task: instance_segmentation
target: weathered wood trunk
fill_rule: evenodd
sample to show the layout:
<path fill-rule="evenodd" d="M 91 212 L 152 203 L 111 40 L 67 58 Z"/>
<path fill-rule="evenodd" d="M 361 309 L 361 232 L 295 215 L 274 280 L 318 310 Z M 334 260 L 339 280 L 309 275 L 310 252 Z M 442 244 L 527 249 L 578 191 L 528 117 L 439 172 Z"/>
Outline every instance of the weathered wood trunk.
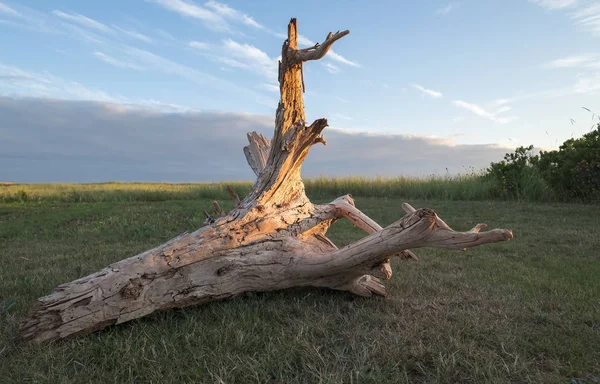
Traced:
<path fill-rule="evenodd" d="M 429 209 L 416 210 L 406 203 L 403 207 L 407 215 L 384 229 L 353 206 L 351 195 L 343 196 L 326 205 L 313 205 L 306 196 L 300 174 L 301 166 L 312 145 L 325 142 L 321 133 L 328 123 L 324 118 L 306 126 L 303 99 L 303 62 L 322 58 L 335 41 L 346 35 L 349 31 L 330 33 L 322 44 L 306 49 L 298 49 L 296 20 L 292 19 L 288 27 L 288 39 L 283 43 L 279 74 L 281 99 L 276 112 L 274 137 L 271 141 L 256 133 L 248 134 L 249 144 L 243 151 L 257 178 L 253 191 L 242 201 L 231 191 L 237 206 L 228 214 L 215 220 L 209 217 L 207 225 L 192 233 L 185 233 L 151 250 L 111 265 L 96 273 L 60 286 L 50 295 L 39 299 L 35 310 L 22 326 L 20 334 L 25 341 L 40 342 L 59 339 L 71 335 L 87 333 L 144 316 L 159 310 L 200 304 L 231 298 L 244 292 L 278 290 L 296 286 L 316 286 L 349 291 L 362 296 L 388 295 L 381 281 L 392 277 L 389 257 L 417 258 L 409 249 L 430 246 L 461 249 L 512 238 L 511 231 L 498 229 L 480 233 L 484 225 L 478 225 L 469 232 L 454 232 Z M 330 224 L 345 217 L 371 235 L 339 250 L 325 235 Z"/>

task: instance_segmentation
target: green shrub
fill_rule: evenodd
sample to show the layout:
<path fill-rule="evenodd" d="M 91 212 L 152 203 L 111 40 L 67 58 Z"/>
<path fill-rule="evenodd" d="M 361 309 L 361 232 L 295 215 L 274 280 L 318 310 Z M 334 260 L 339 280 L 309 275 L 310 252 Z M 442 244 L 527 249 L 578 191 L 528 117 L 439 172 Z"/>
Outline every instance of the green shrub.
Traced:
<path fill-rule="evenodd" d="M 534 180 L 539 179 L 535 165 L 540 161 L 538 156 L 533 154 L 533 145 L 526 147 L 518 147 L 514 153 L 507 153 L 502 161 L 496 163 L 492 163 L 488 171 L 487 177 L 495 182 L 497 188 L 502 196 L 510 198 L 518 198 L 524 195 L 525 188 Z"/>
<path fill-rule="evenodd" d="M 590 199 L 597 198 L 600 192 L 600 123 L 597 128 L 577 139 L 569 139 L 560 146 L 558 151 L 541 152 L 538 167 L 543 177 L 562 198 L 573 198 Z"/>
<path fill-rule="evenodd" d="M 494 184 L 500 195 L 506 198 L 511 198 L 537 200 L 544 200 L 549 196 L 562 200 L 597 200 L 600 196 L 600 123 L 597 128 L 577 139 L 569 139 L 562 144 L 558 150 L 548 151 L 542 151 L 538 154 L 534 154 L 532 145 L 525 147 L 518 147 L 514 153 L 507 153 L 502 161 L 491 164 L 484 177 Z"/>

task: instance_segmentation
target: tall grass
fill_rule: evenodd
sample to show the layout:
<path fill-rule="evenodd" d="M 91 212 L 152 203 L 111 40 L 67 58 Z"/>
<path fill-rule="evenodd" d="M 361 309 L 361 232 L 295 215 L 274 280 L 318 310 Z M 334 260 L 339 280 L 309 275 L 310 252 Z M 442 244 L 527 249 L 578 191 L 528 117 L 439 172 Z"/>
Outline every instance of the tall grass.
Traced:
<path fill-rule="evenodd" d="M 494 181 L 476 174 L 448 176 L 377 178 L 362 178 L 358 177 L 338 178 L 327 178 L 323 177 L 305 180 L 306 191 L 309 197 L 317 199 L 343 195 L 349 193 L 357 197 L 409 198 L 414 199 L 437 199 L 453 201 L 464 200 L 502 200 L 513 199 L 529 201 L 556 201 L 556 196 L 535 178 L 528 179 L 516 196 L 507 196 Z M 228 184 L 241 197 L 247 195 L 252 187 L 252 182 L 192 183 L 177 184 L 169 183 L 138 183 L 109 182 L 92 184 L 18 184 L 0 185 L 0 202 L 84 202 L 117 201 L 128 202 L 143 201 L 191 200 L 205 198 L 221 200 L 230 198 L 225 189 Z"/>
<path fill-rule="evenodd" d="M 213 199 L 230 199 L 226 189 L 227 185 L 231 186 L 240 196 L 248 193 L 253 185 L 248 182 L 213 183 L 185 183 L 181 184 L 167 183 L 108 182 L 107 182 L 106 183 L 78 184 L 16 184 L 0 186 L 0 202 L 95 202 L 108 201 L 125 202 L 146 201 L 144 202 L 176 200 Z"/>
<path fill-rule="evenodd" d="M 311 196 L 337 196 L 349 193 L 354 196 L 371 197 L 400 197 L 418 199 L 469 200 L 485 200 L 494 198 L 493 191 L 493 185 L 480 177 L 472 175 L 468 176 L 448 176 L 444 177 L 432 176 L 423 178 L 409 177 L 381 178 L 363 178 L 359 177 L 339 178 L 323 178 L 310 179 L 305 182 L 307 193 Z"/>

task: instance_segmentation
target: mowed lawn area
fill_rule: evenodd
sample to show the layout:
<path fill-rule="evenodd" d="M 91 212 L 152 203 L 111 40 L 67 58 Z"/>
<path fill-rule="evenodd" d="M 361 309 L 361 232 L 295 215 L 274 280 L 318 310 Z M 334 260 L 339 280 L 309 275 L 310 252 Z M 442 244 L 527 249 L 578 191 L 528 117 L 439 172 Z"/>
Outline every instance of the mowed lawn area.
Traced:
<path fill-rule="evenodd" d="M 39 346 L 20 345 L 15 339 L 19 325 L 38 298 L 48 294 L 59 284 L 90 274 L 111 263 L 154 247 L 184 231 L 203 226 L 203 210 L 212 208 L 211 199 L 150 202 L 82 202 L 0 203 L 0 382 L 97 383 L 371 383 L 433 382 L 448 383 L 600 383 L 600 205 L 516 202 L 408 200 L 413 206 L 432 208 L 456 230 L 469 230 L 476 222 L 514 230 L 515 238 L 511 242 L 489 245 L 463 252 L 428 248 L 415 250 L 420 262 L 394 260 L 394 277 L 385 283 L 392 295 L 391 299 L 363 298 L 344 293 L 320 289 L 292 289 L 286 291 L 248 294 L 225 302 L 158 313 L 93 334 Z M 384 226 L 402 217 L 401 199 L 356 197 L 357 207 Z M 339 222 L 329 235 L 339 247 L 365 235 L 346 222 Z M 330 201 L 337 196 L 320 197 L 319 202 Z"/>

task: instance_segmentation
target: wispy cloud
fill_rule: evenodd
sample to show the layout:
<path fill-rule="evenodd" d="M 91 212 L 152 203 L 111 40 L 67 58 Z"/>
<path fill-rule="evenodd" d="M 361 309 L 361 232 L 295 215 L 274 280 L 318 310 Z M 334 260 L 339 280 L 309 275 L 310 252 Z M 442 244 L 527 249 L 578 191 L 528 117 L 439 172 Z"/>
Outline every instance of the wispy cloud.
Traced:
<path fill-rule="evenodd" d="M 128 46 L 124 46 L 121 50 L 129 59 L 134 61 L 138 65 L 144 66 L 150 69 L 162 72 L 166 74 L 176 75 L 198 83 L 205 83 L 209 82 L 214 83 L 220 83 L 222 80 L 216 77 L 175 62 L 146 50 Z"/>
<path fill-rule="evenodd" d="M 305 36 L 301 34 L 299 34 L 298 37 L 298 41 L 299 45 L 304 46 L 311 46 L 315 45 L 315 42 L 314 42 Z M 287 35 L 282 34 L 279 36 L 278 37 L 286 39 L 287 37 Z"/>
<path fill-rule="evenodd" d="M 266 83 L 261 83 L 258 87 L 262 89 L 271 92 L 279 93 L 280 90 L 278 85 Z"/>
<path fill-rule="evenodd" d="M 151 38 L 145 35 L 134 30 L 130 30 L 126 29 L 113 25 L 112 27 L 116 30 L 134 39 L 148 43 L 152 43 L 153 41 Z"/>
<path fill-rule="evenodd" d="M 153 99 L 133 99 L 117 94 L 113 94 L 97 89 L 87 87 L 77 82 L 70 81 L 46 72 L 41 73 L 25 70 L 17 67 L 6 65 L 0 62 L 0 96 L 6 96 L 16 98 L 37 98 L 61 100 L 89 101 L 107 103 L 104 107 L 114 112 L 120 112 L 133 109 L 143 109 L 164 112 L 180 112 L 193 111 L 191 107 Z M 167 72 L 184 77 L 196 82 L 207 83 L 207 79 L 202 78 L 201 74 L 188 68 L 151 55 L 143 60 L 159 65 Z M 253 94 L 257 102 L 275 105 L 276 101 L 266 99 L 259 94 Z M 119 61 L 97 51 L 96 56 L 102 60 Z M 132 52 L 132 55 L 144 56 L 144 51 Z M 239 88 L 238 92 L 246 92 L 246 90 Z M 229 86 L 224 82 L 221 86 Z"/>
<path fill-rule="evenodd" d="M 138 65 L 128 62 L 119 60 L 112 57 L 101 52 L 97 51 L 95 53 L 94 51 L 94 56 L 103 61 L 114 66 L 121 68 L 131 69 L 139 71 L 144 70 L 144 68 Z"/>
<path fill-rule="evenodd" d="M 88 100 L 124 103 L 130 100 L 119 96 L 109 94 L 103 91 L 88 88 L 76 82 L 69 81 L 45 72 L 40 73 L 24 70 L 13 66 L 5 65 L 0 62 L 0 78 L 4 81 L 0 81 L 0 94 L 9 96 L 28 97 L 36 97 L 55 98 L 71 100 Z"/>
<path fill-rule="evenodd" d="M 340 72 L 340 68 L 333 64 L 328 62 L 323 62 L 322 64 L 326 69 L 328 72 L 333 74 L 338 73 Z"/>
<path fill-rule="evenodd" d="M 550 11 L 559 10 L 567 10 L 570 17 L 575 24 L 581 28 L 588 31 L 597 36 L 600 36 L 600 1 L 594 0 L 589 0 L 585 1 L 579 0 L 529 0 L 532 2 L 541 6 Z"/>
<path fill-rule="evenodd" d="M 566 8 L 575 4 L 579 1 L 577 0 L 530 0 L 530 1 L 547 9 L 552 10 Z"/>
<path fill-rule="evenodd" d="M 547 63 L 542 66 L 545 68 L 579 68 L 583 67 L 590 68 L 600 68 L 600 54 L 584 54 L 586 55 L 573 56 L 557 59 Z"/>
<path fill-rule="evenodd" d="M 66 13 L 55 9 L 52 13 L 57 16 L 65 20 L 67 20 L 88 28 L 97 30 L 106 33 L 113 33 L 112 29 L 104 24 L 80 14 L 76 13 Z"/>
<path fill-rule="evenodd" d="M 327 54 L 327 57 L 340 63 L 348 65 L 355 67 L 361 67 L 361 65 L 354 61 L 347 59 L 333 50 L 331 48 Z"/>
<path fill-rule="evenodd" d="M 169 41 L 176 41 L 176 38 L 170 33 L 162 29 L 158 29 L 154 32 L 163 39 Z"/>
<path fill-rule="evenodd" d="M 210 44 L 206 43 L 207 42 L 192 41 L 188 43 L 188 46 L 200 50 L 207 50 L 210 48 Z"/>
<path fill-rule="evenodd" d="M 429 96 L 433 98 L 442 98 L 443 94 L 440 92 L 429 89 L 426 88 L 418 84 L 413 84 L 412 86 L 419 91 L 425 95 Z"/>
<path fill-rule="evenodd" d="M 233 59 L 228 57 L 218 56 L 212 56 L 211 58 L 215 60 L 220 63 L 224 64 L 230 67 L 235 68 L 252 69 L 249 65 L 238 60 Z"/>
<path fill-rule="evenodd" d="M 240 23 L 258 30 L 261 30 L 270 34 L 276 37 L 284 39 L 288 37 L 284 34 L 276 32 L 269 28 L 259 23 L 250 16 L 223 3 L 211 0 L 203 5 L 213 11 L 224 19 L 232 22 Z M 331 49 L 328 53 L 328 58 L 343 64 L 355 67 L 360 67 L 360 64 L 354 61 L 348 59 Z M 313 46 L 315 43 L 302 34 L 298 36 L 300 46 Z"/>
<path fill-rule="evenodd" d="M 257 22 L 251 17 L 246 14 L 232 8 L 225 4 L 215 1 L 211 0 L 204 4 L 205 6 L 213 11 L 217 14 L 226 19 L 242 23 L 253 28 L 259 29 L 266 30 L 267 28 Z"/>
<path fill-rule="evenodd" d="M 6 14 L 10 16 L 17 17 L 21 16 L 19 15 L 21 14 L 12 8 L 0 2 L 0 13 Z"/>
<path fill-rule="evenodd" d="M 182 16 L 201 20 L 207 28 L 222 31 L 229 31 L 230 29 L 228 24 L 222 16 L 211 10 L 200 6 L 192 2 L 180 0 L 148 0 L 166 9 L 179 14 Z"/>
<path fill-rule="evenodd" d="M 436 10 L 436 14 L 441 15 L 446 15 L 448 14 L 457 8 L 459 4 L 457 3 L 451 2 L 446 5 L 441 7 Z"/>
<path fill-rule="evenodd" d="M 220 90 L 227 90 L 241 94 L 245 94 L 249 98 L 259 104 L 264 105 L 276 105 L 277 102 L 268 97 L 253 90 L 239 85 L 218 77 L 181 64 L 143 49 L 128 46 L 124 46 L 119 50 L 128 58 L 127 62 L 132 62 L 146 69 L 184 78 L 199 84 L 206 84 Z M 234 50 L 239 48 L 239 53 L 241 57 L 250 60 L 248 56 L 244 56 L 244 52 L 249 54 L 253 59 L 252 70 L 262 71 L 254 63 L 263 62 L 264 58 L 261 54 L 247 48 L 246 45 L 241 45 L 234 42 L 230 46 Z M 273 79 L 272 75 L 269 75 L 269 79 Z"/>
<path fill-rule="evenodd" d="M 560 88 L 554 88 L 538 91 L 517 93 L 517 94 L 511 97 L 499 99 L 495 101 L 494 106 L 498 107 L 519 102 L 531 100 L 539 100 L 556 98 L 561 97 L 566 97 L 579 94 L 584 95 L 592 95 L 600 92 L 600 72 L 594 72 L 590 73 L 583 73 L 577 75 L 573 84 L 572 85 Z"/>
<path fill-rule="evenodd" d="M 209 28 L 226 32 L 233 32 L 230 24 L 243 25 L 258 30 L 262 31 L 278 38 L 285 39 L 287 35 L 275 31 L 259 23 L 253 18 L 245 13 L 235 9 L 226 4 L 211 0 L 200 6 L 190 1 L 178 0 L 146 0 L 159 5 L 166 9 L 187 17 L 195 18 L 204 21 L 206 26 Z M 359 63 L 348 59 L 330 48 L 327 57 L 339 63 L 355 67 L 362 67 Z M 315 45 L 315 42 L 302 35 L 298 36 L 299 45 L 307 47 Z"/>
<path fill-rule="evenodd" d="M 572 88 L 572 93 L 579 94 L 597 94 L 600 90 L 600 73 L 596 73 L 591 76 L 583 76 L 578 79 Z"/>
<path fill-rule="evenodd" d="M 112 42 L 106 38 L 106 36 L 99 34 L 94 31 L 79 27 L 79 26 L 71 23 L 65 22 L 61 22 L 62 32 L 65 33 L 70 38 L 83 41 L 91 44 L 98 45 L 108 45 Z"/>
<path fill-rule="evenodd" d="M 15 7 L 12 7 L 0 2 L 0 16 L 4 16 L 6 18 L 0 20 L 0 24 L 8 27 L 37 32 L 48 34 L 55 34 L 59 33 L 59 29 L 51 19 L 55 19 L 50 17 L 49 17 L 47 13 L 38 11 L 19 4 Z"/>
<path fill-rule="evenodd" d="M 79 14 L 69 14 L 59 11 L 53 11 L 54 14 L 62 19 L 68 21 L 62 23 L 63 28 L 69 30 L 68 35 L 72 37 L 79 38 L 91 42 L 101 44 L 107 43 L 106 37 L 125 37 L 148 43 L 153 43 L 153 39 L 146 35 L 135 30 L 123 28 L 116 25 L 108 26 L 98 21 Z M 103 35 L 96 33 L 101 31 Z M 78 26 L 86 27 L 83 29 Z"/>
<path fill-rule="evenodd" d="M 354 120 L 350 117 L 344 114 L 340 113 L 328 113 L 329 117 L 334 121 L 351 121 Z"/>
<path fill-rule="evenodd" d="M 456 107 L 466 110 L 476 115 L 487 119 L 500 124 L 506 124 L 512 122 L 518 118 L 514 116 L 506 117 L 500 117 L 496 115 L 507 111 L 511 109 L 503 108 L 499 109 L 496 113 L 492 113 L 488 111 L 482 107 L 478 105 L 459 100 L 454 100 L 453 103 Z"/>
<path fill-rule="evenodd" d="M 513 109 L 509 106 L 504 105 L 506 106 L 502 106 L 495 111 L 494 114 L 496 115 L 507 112 Z"/>
<path fill-rule="evenodd" d="M 259 104 L 272 106 L 277 104 L 277 100 L 258 91 L 178 63 L 148 51 L 123 43 L 121 37 L 130 37 L 142 41 L 149 37 L 131 29 L 111 27 L 98 21 L 76 13 L 59 10 L 49 13 L 41 14 L 32 10 L 31 15 L 23 13 L 24 7 L 15 7 L 15 11 L 22 12 L 24 21 L 26 16 L 35 20 L 40 27 L 35 30 L 44 33 L 46 24 L 60 35 L 77 40 L 86 42 L 95 48 L 90 52 L 97 59 L 117 67 L 138 70 L 152 71 L 174 76 L 189 80 L 199 84 L 205 84 L 220 92 L 229 92 L 242 95 Z M 86 93 L 91 100 L 119 101 L 123 99 L 95 96 L 90 92 L 84 92 L 83 87 L 67 81 L 55 79 L 54 83 L 63 85 L 50 87 L 42 82 L 43 76 L 39 75 L 36 81 L 25 81 L 19 88 L 11 82 L 10 94 L 17 94 L 23 96 L 61 97 L 61 92 L 67 95 L 74 94 L 78 89 L 82 99 Z M 250 68 L 258 71 L 269 72 L 269 82 L 276 78 L 276 59 L 270 59 L 263 51 L 264 57 L 256 54 L 250 64 L 261 63 L 265 64 L 258 69 Z M 8 84 L 0 94 L 8 94 Z M 243 50 L 252 46 L 237 44 Z M 240 52 L 239 62 L 246 60 Z M 221 51 L 226 51 L 223 47 L 219 46 Z M 257 49 L 254 53 L 263 52 Z"/>
<path fill-rule="evenodd" d="M 241 44 L 231 39 L 227 39 L 223 41 L 224 52 L 234 59 L 243 60 L 243 63 L 247 63 L 247 65 L 259 74 L 270 80 L 277 79 L 277 59 L 271 58 L 263 51 L 254 46 L 247 44 Z"/>
<path fill-rule="evenodd" d="M 574 11 L 571 16 L 577 25 L 591 32 L 597 36 L 600 36 L 600 1 L 596 1 L 592 2 L 588 2 L 583 4 Z"/>

